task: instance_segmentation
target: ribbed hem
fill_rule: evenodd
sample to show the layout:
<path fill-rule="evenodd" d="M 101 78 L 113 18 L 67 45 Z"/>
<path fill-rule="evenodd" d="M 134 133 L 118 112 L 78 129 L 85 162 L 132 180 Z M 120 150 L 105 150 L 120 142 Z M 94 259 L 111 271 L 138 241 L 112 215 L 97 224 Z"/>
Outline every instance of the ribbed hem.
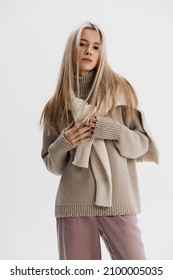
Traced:
<path fill-rule="evenodd" d="M 97 117 L 96 128 L 95 126 L 94 135 L 95 138 L 111 140 L 118 140 L 120 135 L 121 124 L 113 122 L 112 119 L 104 117 Z"/>
<path fill-rule="evenodd" d="M 62 217 L 68 217 L 87 216 L 114 216 L 119 215 L 132 214 L 133 215 L 141 213 L 140 204 L 135 206 L 133 205 L 121 203 L 109 207 L 104 207 L 94 205 L 96 204 L 78 205 L 68 205 L 56 206 L 55 211 L 55 215 L 57 218 Z"/>
<path fill-rule="evenodd" d="M 49 150 L 50 155 L 54 157 L 61 156 L 62 156 L 67 152 L 70 150 L 75 148 L 69 141 L 65 139 L 64 135 L 64 131 L 62 131 L 58 138 L 55 141 L 55 142 L 50 145 Z"/>

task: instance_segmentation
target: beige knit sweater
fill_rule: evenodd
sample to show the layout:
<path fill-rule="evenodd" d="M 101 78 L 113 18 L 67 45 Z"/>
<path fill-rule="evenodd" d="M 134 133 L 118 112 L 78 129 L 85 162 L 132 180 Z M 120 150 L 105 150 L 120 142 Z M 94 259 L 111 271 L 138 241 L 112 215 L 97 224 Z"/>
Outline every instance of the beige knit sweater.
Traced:
<path fill-rule="evenodd" d="M 61 175 L 60 181 L 57 194 L 55 208 L 55 217 L 76 216 L 95 216 L 112 215 L 137 214 L 141 211 L 140 198 L 136 168 L 136 160 L 143 160 L 158 162 L 158 151 L 155 143 L 152 138 L 150 133 L 145 128 L 146 126 L 143 113 L 138 110 L 134 121 L 129 123 L 126 116 L 126 106 L 120 105 L 115 108 L 116 112 L 116 121 L 106 117 L 98 117 L 94 134 L 95 139 L 103 139 L 105 143 L 110 165 L 112 177 L 112 203 L 111 207 L 103 207 L 95 204 L 96 194 L 96 186 L 99 182 L 96 183 L 92 168 L 91 161 L 94 156 L 94 150 L 91 149 L 90 161 L 88 168 L 77 167 L 72 164 L 75 154 L 76 148 L 65 139 L 63 129 L 68 125 L 65 119 L 63 124 L 59 124 L 57 132 L 51 135 L 48 135 L 46 126 L 44 129 L 42 153 L 41 154 L 48 170 L 56 175 Z M 84 99 L 88 93 L 93 79 L 93 72 L 89 76 L 80 78 L 80 87 Z M 100 178 L 100 183 L 104 184 L 104 179 Z"/>

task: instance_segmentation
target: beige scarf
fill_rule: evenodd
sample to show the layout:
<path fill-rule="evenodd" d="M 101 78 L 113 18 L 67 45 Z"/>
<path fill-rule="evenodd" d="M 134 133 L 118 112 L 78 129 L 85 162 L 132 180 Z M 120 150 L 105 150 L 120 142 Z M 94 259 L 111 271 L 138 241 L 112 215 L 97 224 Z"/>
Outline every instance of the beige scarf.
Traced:
<path fill-rule="evenodd" d="M 111 207 L 112 203 L 112 178 L 110 165 L 105 143 L 103 139 L 94 139 L 94 137 L 85 143 L 77 146 L 73 162 L 72 161 L 73 165 L 84 168 L 88 168 L 89 162 L 89 158 L 91 165 L 96 182 L 96 195 L 95 204 L 99 206 L 107 207 Z M 158 163 L 157 154 L 158 156 L 158 150 L 151 133 L 146 122 L 144 115 L 142 111 L 138 111 L 141 113 L 142 124 L 145 131 L 150 139 L 149 149 L 147 153 L 143 156 L 136 160 L 140 161 L 154 161 Z M 72 92 L 72 107 L 73 105 L 72 115 L 76 123 L 86 117 L 87 113 L 89 112 L 90 106 L 87 102 L 75 96 L 74 92 Z M 124 99 L 120 95 L 117 106 L 121 105 L 125 105 Z M 92 153 L 90 152 L 92 148 Z"/>
<path fill-rule="evenodd" d="M 108 156 L 104 140 L 100 139 L 94 139 L 93 136 L 90 140 L 85 143 L 78 146 L 75 153 L 74 159 L 72 163 L 77 166 L 85 168 L 88 168 L 89 159 L 91 155 L 91 165 L 96 182 L 96 195 L 95 204 L 99 206 L 110 207 L 112 204 L 112 181 L 110 165 Z M 89 111 L 90 107 L 91 106 L 82 99 L 76 97 L 72 91 L 72 95 L 73 117 L 76 123 L 84 118 L 85 118 Z M 92 148 L 92 153 L 90 152 Z"/>

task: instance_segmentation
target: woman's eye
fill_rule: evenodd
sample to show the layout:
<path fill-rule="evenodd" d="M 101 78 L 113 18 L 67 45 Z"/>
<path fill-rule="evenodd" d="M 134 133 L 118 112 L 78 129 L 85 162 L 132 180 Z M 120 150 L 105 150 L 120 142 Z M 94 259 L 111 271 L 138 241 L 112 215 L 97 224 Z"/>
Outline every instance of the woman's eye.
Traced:
<path fill-rule="evenodd" d="M 84 43 L 80 43 L 80 46 L 85 46 L 85 44 Z"/>
<path fill-rule="evenodd" d="M 99 50 L 99 47 L 96 46 L 92 47 L 96 50 Z"/>

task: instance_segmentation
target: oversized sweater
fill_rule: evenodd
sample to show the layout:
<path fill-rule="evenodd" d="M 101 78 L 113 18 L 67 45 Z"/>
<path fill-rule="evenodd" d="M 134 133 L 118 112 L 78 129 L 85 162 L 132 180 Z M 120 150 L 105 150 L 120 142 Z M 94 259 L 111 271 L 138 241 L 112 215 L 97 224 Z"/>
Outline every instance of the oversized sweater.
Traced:
<path fill-rule="evenodd" d="M 97 206 L 95 203 L 96 191 L 96 183 L 90 161 L 88 168 L 77 167 L 72 164 L 76 149 L 70 142 L 65 139 L 64 134 L 64 129 L 67 125 L 66 119 L 61 123 L 57 124 L 57 131 L 48 136 L 48 128 L 44 126 L 43 139 L 43 145 L 41 155 L 48 170 L 56 175 L 61 176 L 56 198 L 55 207 L 55 217 L 86 216 L 120 215 L 129 214 L 138 214 L 141 210 L 140 195 L 136 167 L 136 161 L 144 159 L 158 163 L 158 153 L 157 148 L 144 127 L 142 116 L 140 111 L 136 111 L 135 117 L 133 121 L 128 121 L 126 106 L 120 105 L 115 108 L 116 112 L 116 119 L 112 121 L 109 117 L 97 117 L 96 127 L 94 131 L 94 138 L 103 139 L 105 143 L 110 164 L 112 177 L 112 207 Z M 94 76 L 91 74 L 86 77 L 80 77 L 80 88 L 82 93 L 82 97 L 86 98 Z M 93 148 L 90 153 L 94 153 Z"/>

